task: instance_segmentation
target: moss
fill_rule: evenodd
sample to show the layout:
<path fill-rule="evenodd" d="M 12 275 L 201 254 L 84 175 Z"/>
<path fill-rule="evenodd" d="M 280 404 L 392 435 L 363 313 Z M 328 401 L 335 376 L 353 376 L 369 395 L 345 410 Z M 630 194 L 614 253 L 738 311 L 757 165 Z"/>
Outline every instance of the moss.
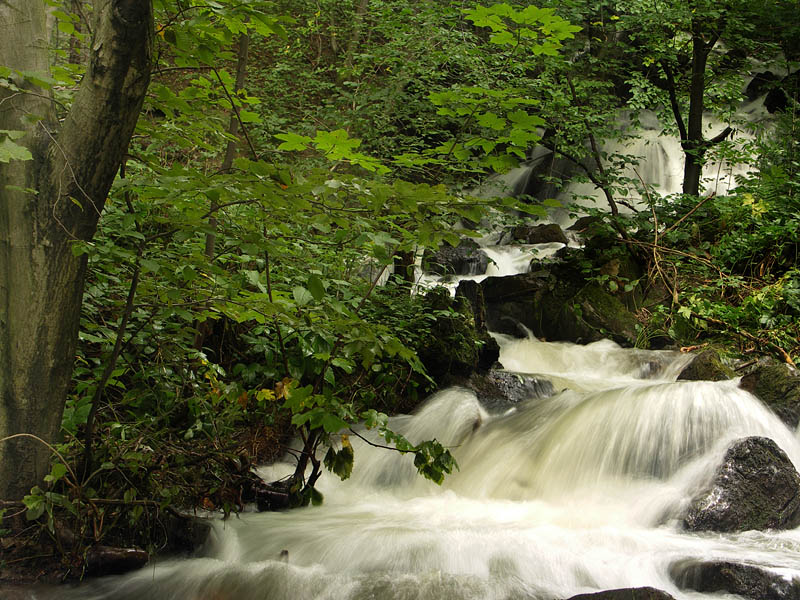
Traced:
<path fill-rule="evenodd" d="M 635 344 L 638 335 L 636 327 L 638 321 L 617 296 L 613 295 L 597 284 L 589 284 L 578 293 L 575 299 L 575 303 L 580 309 L 579 319 L 599 338 L 604 337 L 609 337 L 624 346 L 631 346 Z"/>
<path fill-rule="evenodd" d="M 429 333 L 418 349 L 418 354 L 429 375 L 439 384 L 446 383 L 455 376 L 467 376 L 477 369 L 479 358 L 479 347 L 480 335 L 476 329 L 471 307 L 467 299 L 462 297 L 451 298 L 448 291 L 442 288 L 437 288 L 429 292 L 424 299 L 428 309 L 426 318 L 433 317 L 429 327 Z"/>
<path fill-rule="evenodd" d="M 742 378 L 741 386 L 755 395 L 768 406 L 791 428 L 796 428 L 800 422 L 800 377 L 796 370 L 785 364 L 773 364 L 759 367 L 754 371 Z"/>
<path fill-rule="evenodd" d="M 736 376 L 735 372 L 724 364 L 718 351 L 712 348 L 707 348 L 696 355 L 692 361 L 681 373 L 678 378 L 679 380 L 700 381 L 719 381 L 731 379 Z"/>

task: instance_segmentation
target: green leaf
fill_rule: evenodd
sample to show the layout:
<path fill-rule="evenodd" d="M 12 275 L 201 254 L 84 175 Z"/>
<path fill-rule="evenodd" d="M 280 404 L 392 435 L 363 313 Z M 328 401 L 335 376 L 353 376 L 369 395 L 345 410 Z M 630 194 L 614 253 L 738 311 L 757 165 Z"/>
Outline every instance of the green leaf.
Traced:
<path fill-rule="evenodd" d="M 307 283 L 308 290 L 314 299 L 319 302 L 324 298 L 325 294 L 325 288 L 323 282 L 317 275 L 313 274 L 309 276 Z"/>
<path fill-rule="evenodd" d="M 27 148 L 11 141 L 10 137 L 7 137 L 0 142 L 0 162 L 8 163 L 12 160 L 32 160 L 33 156 Z"/>
<path fill-rule="evenodd" d="M 347 480 L 351 475 L 354 462 L 354 454 L 352 446 L 346 440 L 346 436 L 343 436 L 343 445 L 341 450 L 337 451 L 332 447 L 329 448 L 323 460 L 325 467 L 330 471 L 339 476 L 341 480 Z"/>
<path fill-rule="evenodd" d="M 322 421 L 321 421 L 323 429 L 328 433 L 337 433 L 340 431 L 349 427 L 348 423 L 336 415 L 326 412 L 322 417 Z"/>
<path fill-rule="evenodd" d="M 66 474 L 67 470 L 66 466 L 62 463 L 56 463 L 52 466 L 50 474 L 46 475 L 44 480 L 50 483 L 56 482 L 60 479 Z"/>
<path fill-rule="evenodd" d="M 304 306 L 308 304 L 314 300 L 314 297 L 309 290 L 302 286 L 295 286 L 292 291 L 293 296 L 298 306 Z"/>
<path fill-rule="evenodd" d="M 302 151 L 307 149 L 312 140 L 310 137 L 291 133 L 285 134 L 276 134 L 275 137 L 285 142 L 278 146 L 278 150 L 289 151 Z"/>

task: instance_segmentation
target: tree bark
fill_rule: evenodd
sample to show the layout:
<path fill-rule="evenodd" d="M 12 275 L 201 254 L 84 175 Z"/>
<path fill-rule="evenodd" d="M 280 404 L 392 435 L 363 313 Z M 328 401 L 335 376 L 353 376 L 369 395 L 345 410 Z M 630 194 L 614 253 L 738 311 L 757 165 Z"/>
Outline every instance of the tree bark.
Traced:
<path fill-rule="evenodd" d="M 705 73 L 708 57 L 716 39 L 709 43 L 705 41 L 699 29 L 699 25 L 695 24 L 693 28 L 691 73 L 689 99 L 689 111 L 686 129 L 686 139 L 681 141 L 685 155 L 683 186 L 683 194 L 698 195 L 705 149 L 705 142 L 702 129 L 703 122 L 705 84 Z"/>
<path fill-rule="evenodd" d="M 21 82 L 27 93 L 13 93 L 0 89 L 0 129 L 21 130 L 28 132 L 22 140 L 34 159 L 0 164 L 0 319 L 0 440 L 16 433 L 29 433 L 49 442 L 57 439 L 73 364 L 79 325 L 86 261 L 72 253 L 74 243 L 92 239 L 109 190 L 133 132 L 149 82 L 153 33 L 152 3 L 148 0 L 95 0 L 94 7 L 95 21 L 87 70 L 65 121 L 59 125 L 47 93 Z M 49 72 L 46 23 L 44 2 L 27 0 L 4 0 L 0 5 L 0 62 L 18 71 Z M 50 456 L 43 444 L 16 440 L 0 442 L 0 498 L 20 498 L 49 471 Z"/>

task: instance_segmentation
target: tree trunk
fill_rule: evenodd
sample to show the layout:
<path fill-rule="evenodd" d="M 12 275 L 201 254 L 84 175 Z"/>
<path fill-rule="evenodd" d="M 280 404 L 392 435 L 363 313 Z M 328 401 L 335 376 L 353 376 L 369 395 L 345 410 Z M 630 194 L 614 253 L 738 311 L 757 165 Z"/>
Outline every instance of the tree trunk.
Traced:
<path fill-rule="evenodd" d="M 75 354 L 86 265 L 85 258 L 73 255 L 74 243 L 92 239 L 109 190 L 134 129 L 149 81 L 153 35 L 152 2 L 140 0 L 96 0 L 94 4 L 95 23 L 87 70 L 65 121 L 59 125 L 51 102 L 40 89 L 18 82 L 38 95 L 0 90 L 0 129 L 27 131 L 22 143 L 32 152 L 33 160 L 0 163 L 0 375 L 0 439 L 20 433 L 32 434 L 49 443 L 57 439 Z M 4 65 L 20 71 L 49 73 L 46 22 L 44 1 L 6 0 L 0 3 L 0 56 Z M 20 498 L 49 471 L 50 455 L 44 444 L 21 438 L 0 442 L 0 498 Z"/>
<path fill-rule="evenodd" d="M 236 80 L 232 96 L 236 97 L 244 87 L 246 82 L 247 66 L 250 38 L 248 33 L 241 33 L 238 40 Z M 210 231 L 206 235 L 204 253 L 209 262 L 213 262 L 216 246 L 218 221 L 217 212 L 220 206 L 213 199 L 210 203 L 210 214 L 208 223 Z M 208 319 L 196 324 L 196 333 L 193 346 L 197 351 L 202 350 L 206 339 L 211 334 L 213 322 Z M 220 169 L 222 173 L 229 173 L 232 167 L 238 145 L 237 140 L 229 139 L 226 147 L 226 151 Z M 230 136 L 237 136 L 239 129 L 239 117 L 236 106 L 232 104 L 228 132 Z"/>
<path fill-rule="evenodd" d="M 368 10 L 369 0 L 356 0 L 353 29 L 348 42 L 345 63 L 348 68 L 352 69 L 354 62 L 354 57 L 360 43 L 363 23 Z"/>
<path fill-rule="evenodd" d="M 692 56 L 689 98 L 690 103 L 686 131 L 686 139 L 682 141 L 685 156 L 683 186 L 683 193 L 695 196 L 699 194 L 699 188 L 706 145 L 703 135 L 703 122 L 705 83 L 705 72 L 709 54 L 716 40 L 709 43 L 704 40 L 699 29 L 699 25 L 694 25 L 692 40 Z"/>

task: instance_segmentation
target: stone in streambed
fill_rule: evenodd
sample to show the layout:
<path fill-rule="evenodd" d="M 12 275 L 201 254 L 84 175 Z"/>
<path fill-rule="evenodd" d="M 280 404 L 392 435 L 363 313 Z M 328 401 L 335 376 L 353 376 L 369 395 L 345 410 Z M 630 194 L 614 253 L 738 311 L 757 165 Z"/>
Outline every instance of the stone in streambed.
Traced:
<path fill-rule="evenodd" d="M 554 243 L 552 242 L 567 244 L 568 240 L 562 228 L 557 224 L 542 224 L 531 226 L 519 226 L 513 228 L 511 236 L 513 242 L 529 244 Z"/>
<path fill-rule="evenodd" d="M 138 569 L 146 565 L 149 559 L 149 554 L 143 550 L 131 548 L 121 548 L 98 545 L 90 547 L 86 554 L 86 569 L 88 574 L 95 576 L 100 576 L 121 574 Z"/>
<path fill-rule="evenodd" d="M 442 275 L 480 275 L 486 272 L 489 262 L 488 255 L 480 248 L 478 243 L 471 239 L 464 239 L 455 247 L 445 243 L 434 253 L 425 253 L 422 263 L 423 269 L 427 272 Z"/>
<path fill-rule="evenodd" d="M 758 600 L 800 600 L 800 578 L 788 579 L 780 574 L 760 567 L 724 561 L 699 562 L 692 560 L 684 560 L 670 566 L 670 575 L 678 587 L 705 593 L 726 592 Z"/>
<path fill-rule="evenodd" d="M 692 531 L 707 531 L 726 532 L 771 529 L 791 529 L 800 525 L 800 476 L 786 454 L 773 440 L 762 437 L 749 437 L 737 441 L 727 450 L 722 464 L 718 467 L 711 486 L 696 496 L 692 501 L 683 522 L 685 529 Z"/>
<path fill-rule="evenodd" d="M 698 381 L 721 381 L 730 379 L 735 376 L 735 372 L 723 364 L 720 356 L 718 352 L 711 348 L 707 348 L 695 356 L 689 364 L 683 369 L 678 377 L 679 380 Z"/>
<path fill-rule="evenodd" d="M 771 409 L 790 428 L 795 429 L 800 423 L 800 374 L 796 368 L 782 364 L 773 364 L 759 365 L 741 379 L 740 387 L 755 395 Z"/>
<path fill-rule="evenodd" d="M 674 600 L 674 597 L 664 591 L 650 587 L 641 587 L 639 588 L 628 588 L 602 591 L 593 593 L 582 594 L 570 597 L 568 600 Z"/>
<path fill-rule="evenodd" d="M 473 373 L 463 385 L 472 390 L 483 407 L 490 411 L 502 411 L 510 408 L 526 400 L 538 398 L 546 398 L 555 394 L 555 388 L 549 380 L 528 374 L 516 373 L 492 369 L 486 373 Z"/>

